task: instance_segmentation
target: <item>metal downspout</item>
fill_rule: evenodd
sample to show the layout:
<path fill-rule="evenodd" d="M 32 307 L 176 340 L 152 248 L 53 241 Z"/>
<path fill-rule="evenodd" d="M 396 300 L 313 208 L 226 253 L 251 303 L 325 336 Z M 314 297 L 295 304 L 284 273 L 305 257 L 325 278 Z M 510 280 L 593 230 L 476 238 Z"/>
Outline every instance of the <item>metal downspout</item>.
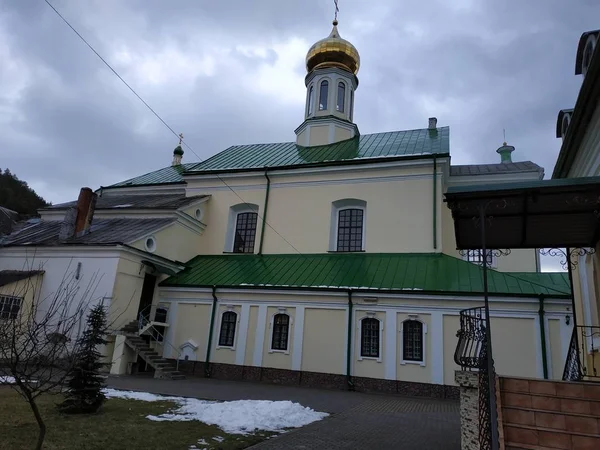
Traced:
<path fill-rule="evenodd" d="M 265 228 L 267 217 L 268 206 L 269 200 L 270 186 L 271 182 L 267 172 L 268 172 L 268 168 L 266 166 L 264 174 L 267 181 L 265 197 L 264 205 L 264 209 L 261 228 L 261 235 L 258 253 L 260 256 L 262 253 L 264 238 Z"/>
<path fill-rule="evenodd" d="M 436 156 L 434 153 L 433 158 L 433 247 L 435 251 L 437 248 L 437 204 L 436 206 L 437 200 L 437 163 Z"/>
<path fill-rule="evenodd" d="M 207 346 L 205 366 L 205 375 L 208 379 L 211 377 L 210 362 L 210 355 L 211 351 L 214 322 L 216 311 L 217 302 L 218 300 L 216 294 L 216 286 L 212 286 L 212 294 L 213 300 L 211 313 L 211 317 L 209 329 L 208 343 Z"/>
<path fill-rule="evenodd" d="M 538 315 L 539 313 L 540 331 L 541 347 L 542 355 L 543 373 L 544 379 L 548 379 L 547 355 L 546 340 L 546 335 L 544 315 L 545 315 L 544 306 L 544 302 L 545 298 L 543 294 L 540 294 L 539 299 L 539 308 Z"/>
<path fill-rule="evenodd" d="M 351 371 L 352 349 L 352 344 L 353 310 L 352 295 L 352 291 L 350 288 L 348 291 L 348 318 L 347 351 L 347 360 L 346 375 L 348 387 L 348 391 L 354 391 L 354 385 L 352 381 Z"/>

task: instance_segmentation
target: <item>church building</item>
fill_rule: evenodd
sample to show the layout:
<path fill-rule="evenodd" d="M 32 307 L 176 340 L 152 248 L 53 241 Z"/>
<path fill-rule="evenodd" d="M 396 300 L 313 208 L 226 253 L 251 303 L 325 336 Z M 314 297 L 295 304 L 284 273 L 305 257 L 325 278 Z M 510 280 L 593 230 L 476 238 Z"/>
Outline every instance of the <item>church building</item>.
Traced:
<path fill-rule="evenodd" d="M 352 112 L 361 106 L 358 98 L 360 57 L 354 45 L 341 37 L 335 20 L 330 34 L 309 48 L 306 58 L 306 104 L 290 142 L 232 146 L 200 163 L 187 162 L 181 144 L 175 149 L 171 165 L 92 192 L 83 188 L 78 201 L 41 209 L 41 220 L 0 242 L 0 265 L 16 272 L 33 253 L 44 262 L 41 291 L 50 293 L 65 270 L 76 270 L 83 279 L 103 273 L 95 294 L 109 308 L 114 330 L 106 350 L 113 374 L 123 374 L 148 367 L 158 376 L 175 379 L 193 375 L 368 391 L 374 390 L 440 397 L 457 395 L 454 378 L 459 310 L 483 305 L 482 265 L 487 263 L 496 372 L 500 375 L 561 379 L 572 330 L 570 288 L 566 273 L 541 273 L 537 250 L 493 251 L 484 262 L 477 251 L 457 252 L 452 216 L 442 197 L 450 186 L 510 183 L 543 179 L 544 169 L 530 161 L 512 161 L 518 150 L 506 143 L 479 156 L 494 163 L 475 165 L 451 165 L 449 127 L 439 126 L 436 118 L 423 118 L 423 129 L 362 134 Z"/>

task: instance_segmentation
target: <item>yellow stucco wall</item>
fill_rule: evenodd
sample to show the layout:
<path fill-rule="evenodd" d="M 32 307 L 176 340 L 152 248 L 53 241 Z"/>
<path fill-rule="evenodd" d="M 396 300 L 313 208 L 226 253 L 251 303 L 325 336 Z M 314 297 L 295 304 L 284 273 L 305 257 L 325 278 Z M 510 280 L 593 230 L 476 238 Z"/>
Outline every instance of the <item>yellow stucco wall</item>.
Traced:
<path fill-rule="evenodd" d="M 549 378 L 554 379 L 561 380 L 565 362 L 565 356 L 562 352 L 562 345 L 560 333 L 560 319 L 548 319 L 548 335 L 549 349 L 547 349 L 551 357 L 551 367 L 549 367 Z"/>
<path fill-rule="evenodd" d="M 344 128 L 336 127 L 335 126 L 334 137 L 334 142 L 338 142 L 343 140 L 350 139 L 352 136 L 352 132 L 349 130 Z"/>
<path fill-rule="evenodd" d="M 196 352 L 196 357 L 198 361 L 204 361 L 206 357 L 206 351 L 208 340 L 208 330 L 210 323 L 210 316 L 212 305 L 206 304 L 190 304 L 180 303 L 178 307 L 176 326 L 174 333 L 174 346 L 178 348 L 187 341 L 191 339 L 198 345 Z"/>
<path fill-rule="evenodd" d="M 179 223 L 175 223 L 155 233 L 150 233 L 132 244 L 132 246 L 144 251 L 148 251 L 145 246 L 146 239 L 152 235 L 156 241 L 156 250 L 152 253 L 176 261 L 187 261 L 196 256 L 201 252 L 202 236 Z"/>
<path fill-rule="evenodd" d="M 247 338 L 245 344 L 246 348 L 244 362 L 245 365 L 249 366 L 253 365 L 253 354 L 255 346 L 255 342 L 257 330 L 258 312 L 258 306 L 250 306 L 249 319 Z"/>
<path fill-rule="evenodd" d="M 270 350 L 272 339 L 272 322 L 273 316 L 281 312 L 279 308 L 274 306 L 269 306 L 267 309 L 267 320 L 265 330 L 264 329 L 265 337 L 263 347 L 263 367 L 277 368 L 282 369 L 287 369 L 291 370 L 294 340 L 295 318 L 295 308 L 287 307 L 284 312 L 290 316 L 288 351 Z"/>
<path fill-rule="evenodd" d="M 21 298 L 21 306 L 18 314 L 21 320 L 26 320 L 31 314 L 35 298 L 36 305 L 36 309 L 41 310 L 39 306 L 41 301 L 40 294 L 44 274 L 40 274 L 19 281 L 0 286 L 0 295 L 12 296 Z"/>
<path fill-rule="evenodd" d="M 329 143 L 329 125 L 322 126 L 311 126 L 310 131 L 310 139 L 309 137 L 310 146 L 319 145 L 325 145 Z"/>
<path fill-rule="evenodd" d="M 460 321 L 458 315 L 443 315 L 443 328 L 444 341 L 443 345 L 444 363 L 444 369 L 443 380 L 445 385 L 455 385 L 455 371 L 461 368 L 454 362 L 453 357 L 458 341 L 456 333 L 460 328 Z"/>
<path fill-rule="evenodd" d="M 422 321 L 427 328 L 425 335 L 425 365 L 423 366 L 418 363 L 408 362 L 402 363 L 403 350 L 402 339 L 402 323 L 406 320 L 412 319 L 408 314 L 402 313 L 397 313 L 397 324 L 398 332 L 396 333 L 397 341 L 397 380 L 427 383 L 432 383 L 431 370 L 431 325 L 431 314 L 419 314 L 416 320 Z"/>
<path fill-rule="evenodd" d="M 364 311 L 357 310 L 355 314 L 355 328 L 353 333 L 354 339 L 354 366 L 353 375 L 358 377 L 383 378 L 385 373 L 384 358 L 386 346 L 385 337 L 385 312 L 375 312 L 375 314 Z M 372 317 L 380 320 L 380 326 L 382 330 L 380 341 L 380 359 L 363 357 L 361 360 L 361 318 Z"/>
<path fill-rule="evenodd" d="M 346 314 L 345 310 L 323 309 L 305 309 L 303 350 L 302 355 L 302 371 L 341 374 L 345 373 L 346 338 L 345 333 L 346 325 Z"/>
<path fill-rule="evenodd" d="M 537 339 L 534 319 L 508 318 L 504 318 L 492 317 L 491 325 L 493 348 L 493 355 L 497 374 L 501 376 L 515 376 L 536 378 L 538 374 L 537 367 Z"/>

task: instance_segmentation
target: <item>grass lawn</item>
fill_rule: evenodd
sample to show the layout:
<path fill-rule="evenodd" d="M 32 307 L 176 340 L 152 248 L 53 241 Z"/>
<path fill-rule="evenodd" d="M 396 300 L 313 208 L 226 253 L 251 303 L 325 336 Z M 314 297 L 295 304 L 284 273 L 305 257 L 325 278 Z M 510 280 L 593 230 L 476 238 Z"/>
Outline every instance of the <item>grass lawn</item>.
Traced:
<path fill-rule="evenodd" d="M 260 432 L 255 435 L 228 435 L 215 426 L 210 426 L 197 421 L 181 422 L 159 422 L 146 419 L 148 414 L 157 415 L 162 414 L 177 407 L 175 403 L 166 401 L 149 402 L 109 398 L 98 413 L 93 415 L 60 415 L 54 406 L 63 399 L 59 396 L 46 395 L 39 398 L 38 405 L 47 426 L 47 431 L 44 448 L 51 450 L 60 449 L 88 450 L 97 449 L 157 450 L 174 449 L 188 450 L 192 444 L 199 448 L 231 450 L 245 448 L 263 440 L 272 433 Z M 21 450 L 34 448 L 38 433 L 38 426 L 28 404 L 11 388 L 0 385 L 0 449 Z M 204 439 L 209 445 L 198 444 L 199 439 Z M 213 439 L 215 436 L 225 438 L 220 442 Z"/>

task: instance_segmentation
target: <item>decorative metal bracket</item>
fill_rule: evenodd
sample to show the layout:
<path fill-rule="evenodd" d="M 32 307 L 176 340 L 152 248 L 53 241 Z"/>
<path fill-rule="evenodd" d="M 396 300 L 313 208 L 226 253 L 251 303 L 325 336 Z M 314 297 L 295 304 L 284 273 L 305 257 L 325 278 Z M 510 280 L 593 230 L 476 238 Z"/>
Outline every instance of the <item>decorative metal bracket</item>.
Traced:
<path fill-rule="evenodd" d="M 539 253 L 544 256 L 558 257 L 558 256 L 562 257 L 560 263 L 562 268 L 566 270 L 570 267 L 571 270 L 575 269 L 579 262 L 578 257 L 582 256 L 595 254 L 595 249 L 590 247 L 591 248 L 580 247 L 582 248 L 570 248 L 568 255 L 566 249 L 560 248 L 551 248 L 539 249 Z"/>

